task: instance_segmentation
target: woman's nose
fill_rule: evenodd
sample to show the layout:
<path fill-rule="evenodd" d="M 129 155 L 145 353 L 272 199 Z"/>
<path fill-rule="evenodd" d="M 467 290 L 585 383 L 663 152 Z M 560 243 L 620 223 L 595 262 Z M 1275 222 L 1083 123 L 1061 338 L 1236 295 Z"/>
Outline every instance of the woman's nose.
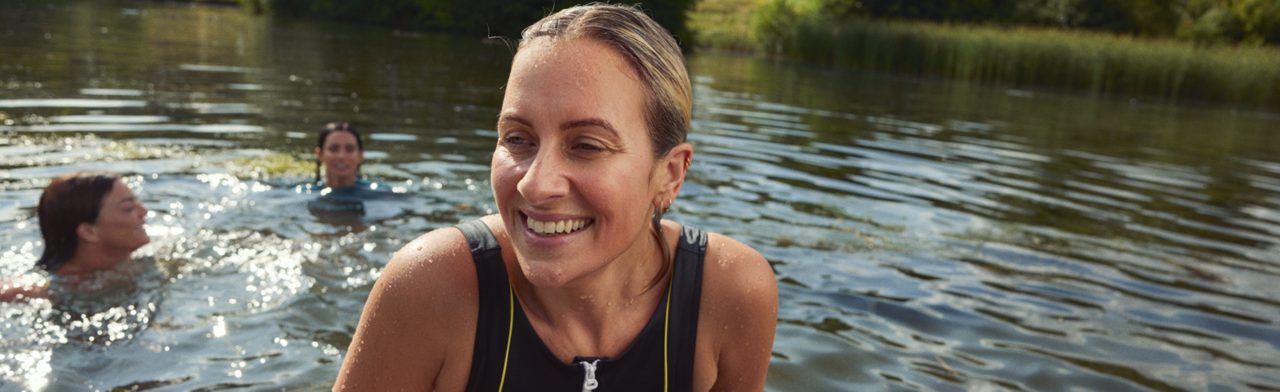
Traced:
<path fill-rule="evenodd" d="M 544 151 L 539 152 L 517 184 L 517 191 L 527 200 L 535 205 L 567 194 L 569 186 L 565 173 L 564 163 L 557 159 L 554 152 Z"/>

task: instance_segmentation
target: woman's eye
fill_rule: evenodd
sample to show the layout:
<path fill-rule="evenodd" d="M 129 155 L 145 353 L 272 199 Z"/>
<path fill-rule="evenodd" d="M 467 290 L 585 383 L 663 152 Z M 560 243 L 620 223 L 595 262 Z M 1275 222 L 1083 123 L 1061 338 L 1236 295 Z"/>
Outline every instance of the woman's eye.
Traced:
<path fill-rule="evenodd" d="M 606 149 L 601 146 L 595 144 L 589 143 L 579 143 L 573 148 L 576 150 L 588 152 L 596 152 L 603 151 Z"/>
<path fill-rule="evenodd" d="M 605 145 L 593 140 L 582 140 L 584 141 L 579 141 L 572 145 L 571 150 L 574 152 L 581 154 L 595 154 L 607 151 L 610 149 Z"/>
<path fill-rule="evenodd" d="M 508 135 L 501 139 L 503 144 L 510 147 L 523 146 L 527 146 L 531 144 L 529 140 L 522 136 L 518 135 Z"/>

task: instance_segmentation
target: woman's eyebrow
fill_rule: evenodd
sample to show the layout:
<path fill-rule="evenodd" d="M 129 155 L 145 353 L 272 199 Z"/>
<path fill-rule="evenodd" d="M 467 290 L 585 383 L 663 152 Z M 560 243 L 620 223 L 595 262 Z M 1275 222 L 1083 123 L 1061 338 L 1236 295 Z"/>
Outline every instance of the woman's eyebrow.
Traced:
<path fill-rule="evenodd" d="M 502 124 L 504 122 L 515 122 L 527 127 L 532 127 L 531 122 L 518 115 L 509 113 L 500 115 L 498 120 L 498 124 Z"/>
<path fill-rule="evenodd" d="M 596 127 L 604 129 L 610 132 L 612 137 L 616 139 L 620 136 L 617 130 L 606 120 L 598 118 L 587 118 L 583 119 L 577 119 L 568 121 L 562 124 L 560 128 L 563 130 L 567 130 L 575 128 L 586 127 Z"/>
<path fill-rule="evenodd" d="M 132 202 L 136 201 L 136 197 L 132 197 L 132 196 L 121 200 L 116 203 L 117 205 L 128 202 Z"/>
<path fill-rule="evenodd" d="M 619 139 L 620 135 L 616 128 L 608 121 L 600 118 L 590 117 L 589 118 L 575 119 L 564 122 L 560 126 L 561 131 L 577 128 L 588 127 L 595 127 L 603 129 L 609 132 L 611 137 L 615 139 Z M 532 123 L 528 120 L 515 114 L 504 114 L 499 116 L 498 123 L 500 125 L 505 122 L 513 122 L 518 123 L 526 127 L 533 127 Z"/>

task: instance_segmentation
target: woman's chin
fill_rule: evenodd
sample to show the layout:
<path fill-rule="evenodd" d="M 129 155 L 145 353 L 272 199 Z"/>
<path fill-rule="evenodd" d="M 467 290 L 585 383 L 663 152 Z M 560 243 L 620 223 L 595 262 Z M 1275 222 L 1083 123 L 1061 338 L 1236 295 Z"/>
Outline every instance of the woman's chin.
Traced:
<path fill-rule="evenodd" d="M 150 235 L 143 234 L 140 239 L 133 248 L 132 251 L 135 251 L 140 248 L 150 243 L 152 239 L 148 236 Z"/>
<path fill-rule="evenodd" d="M 561 268 L 556 266 L 546 265 L 549 262 L 529 261 L 521 260 L 521 269 L 526 280 L 531 284 L 540 288 L 558 288 L 563 286 L 566 282 L 565 276 Z"/>

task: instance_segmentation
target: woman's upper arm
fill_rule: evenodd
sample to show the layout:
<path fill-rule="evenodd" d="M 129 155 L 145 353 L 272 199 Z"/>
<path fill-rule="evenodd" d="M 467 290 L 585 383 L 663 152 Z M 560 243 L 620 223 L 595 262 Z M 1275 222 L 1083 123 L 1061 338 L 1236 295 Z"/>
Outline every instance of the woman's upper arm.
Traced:
<path fill-rule="evenodd" d="M 457 229 L 447 228 L 433 231 L 409 243 L 396 253 L 376 282 L 366 303 L 334 388 L 340 390 L 430 390 L 434 388 L 448 355 L 457 352 L 457 342 L 474 333 L 474 328 L 457 328 L 467 320 L 475 324 L 476 290 L 475 272 L 465 240 Z"/>
<path fill-rule="evenodd" d="M 0 281 L 0 302 L 13 302 L 30 300 L 36 298 L 48 298 L 48 280 L 35 274 L 28 274 L 5 281 Z"/>
<path fill-rule="evenodd" d="M 706 336 L 716 336 L 716 378 L 711 390 L 740 391 L 763 391 L 771 356 L 778 311 L 778 295 L 776 277 L 766 259 L 753 249 L 733 239 L 712 233 L 705 268 L 703 307 L 711 307 L 703 312 L 711 323 L 700 323 L 700 328 L 712 328 Z"/>

